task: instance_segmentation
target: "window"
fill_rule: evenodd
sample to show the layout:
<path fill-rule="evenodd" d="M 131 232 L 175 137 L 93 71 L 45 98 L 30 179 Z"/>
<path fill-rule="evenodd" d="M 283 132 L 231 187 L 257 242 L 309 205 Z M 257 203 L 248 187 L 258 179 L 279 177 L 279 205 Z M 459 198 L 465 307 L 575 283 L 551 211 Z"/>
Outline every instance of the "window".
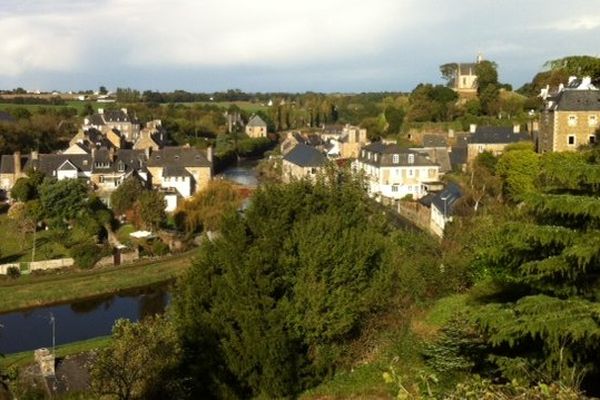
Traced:
<path fill-rule="evenodd" d="M 394 192 L 398 192 L 398 185 L 392 185 L 391 191 Z"/>
<path fill-rule="evenodd" d="M 568 138 L 568 145 L 571 146 L 575 146 L 576 142 L 576 138 L 575 135 L 569 135 Z"/>
<path fill-rule="evenodd" d="M 371 152 L 368 152 L 367 155 L 367 157 L 370 161 L 371 157 Z"/>
<path fill-rule="evenodd" d="M 589 143 L 591 144 L 595 144 L 596 142 L 596 135 L 590 135 L 589 138 Z"/>
<path fill-rule="evenodd" d="M 399 162 L 399 156 L 398 154 L 394 154 L 393 157 L 393 162 L 394 164 L 398 164 Z"/>
<path fill-rule="evenodd" d="M 378 155 L 376 154 L 374 154 L 374 160 L 376 163 L 378 159 Z"/>
<path fill-rule="evenodd" d="M 412 169 L 408 169 L 408 176 L 411 177 L 414 175 L 414 170 Z"/>
<path fill-rule="evenodd" d="M 484 149 L 484 146 L 482 145 L 478 145 L 478 151 L 479 153 L 483 153 Z"/>
<path fill-rule="evenodd" d="M 413 191 L 413 187 L 409 185 L 408 187 L 407 185 L 407 188 L 408 192 L 412 192 Z"/>
<path fill-rule="evenodd" d="M 414 154 L 409 154 L 408 157 L 408 163 L 410 164 L 414 164 Z"/>
<path fill-rule="evenodd" d="M 365 150 L 362 150 L 362 154 L 361 152 L 362 156 L 363 159 L 365 156 Z"/>
<path fill-rule="evenodd" d="M 568 120 L 568 125 L 571 126 L 576 126 L 577 124 L 577 116 L 575 115 L 569 115 Z"/>
<path fill-rule="evenodd" d="M 99 180 L 100 183 L 104 183 L 104 176 L 102 175 L 100 175 Z"/>
<path fill-rule="evenodd" d="M 588 124 L 591 128 L 592 127 L 596 126 L 598 122 L 597 117 L 596 115 L 591 115 L 589 116 L 588 117 Z"/>

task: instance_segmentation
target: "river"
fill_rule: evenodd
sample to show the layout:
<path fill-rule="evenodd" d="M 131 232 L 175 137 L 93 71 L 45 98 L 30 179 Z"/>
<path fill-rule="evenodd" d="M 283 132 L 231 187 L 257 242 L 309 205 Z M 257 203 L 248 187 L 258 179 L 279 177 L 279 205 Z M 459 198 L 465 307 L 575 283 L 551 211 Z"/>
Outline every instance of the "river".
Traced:
<path fill-rule="evenodd" d="M 52 343 L 52 326 L 50 322 L 52 315 L 55 321 L 56 345 L 65 344 L 110 334 L 115 321 L 122 318 L 137 321 L 148 315 L 163 313 L 171 298 L 168 287 L 160 287 L 142 290 L 131 291 L 90 300 L 72 302 L 68 304 L 40 307 L 23 311 L 17 311 L 0 315 L 0 347 L 0 353 L 9 354 L 17 352 L 33 350 L 42 347 L 50 347 Z M 215 178 L 226 179 L 251 188 L 258 186 L 258 180 L 255 172 L 256 160 L 244 160 L 229 168 Z"/>
<path fill-rule="evenodd" d="M 168 287 L 164 286 L 132 291 L 126 291 L 120 294 L 73 302 L 68 304 L 40 307 L 24 311 L 18 311 L 0 315 L 0 323 L 3 327 L 0 331 L 0 353 L 8 354 L 18 352 L 32 350 L 42 347 L 52 347 L 52 333 L 51 316 L 55 318 L 55 329 L 56 345 L 65 344 L 110 334 L 114 323 L 117 319 L 126 318 L 132 321 L 137 321 L 147 316 L 163 313 L 171 299 Z"/>

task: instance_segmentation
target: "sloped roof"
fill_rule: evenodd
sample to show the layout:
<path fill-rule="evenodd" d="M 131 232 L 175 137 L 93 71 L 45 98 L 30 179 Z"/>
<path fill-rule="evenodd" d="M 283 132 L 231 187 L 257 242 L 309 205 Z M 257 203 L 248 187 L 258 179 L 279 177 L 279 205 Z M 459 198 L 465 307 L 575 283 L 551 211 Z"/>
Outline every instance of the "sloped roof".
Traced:
<path fill-rule="evenodd" d="M 475 68 L 477 64 L 475 63 L 458 63 L 458 75 L 475 75 Z"/>
<path fill-rule="evenodd" d="M 432 206 L 434 206 L 443 214 L 448 215 L 452 215 L 455 203 L 462 197 L 462 191 L 459 186 L 454 183 L 449 182 L 445 189 L 435 195 L 432 200 Z"/>
<path fill-rule="evenodd" d="M 188 177 L 192 175 L 182 166 L 173 166 L 167 165 L 169 166 L 165 166 L 162 172 L 162 176 L 165 177 Z"/>
<path fill-rule="evenodd" d="M 556 110 L 561 111 L 600 111 L 600 90 L 564 90 L 558 94 L 556 100 Z"/>
<path fill-rule="evenodd" d="M 432 162 L 440 166 L 440 172 L 446 173 L 451 170 L 451 164 L 450 160 L 449 153 L 446 147 L 428 147 L 430 148 L 414 149 L 410 149 L 427 156 Z"/>
<path fill-rule="evenodd" d="M 512 127 L 478 127 L 469 140 L 469 143 L 474 144 L 498 144 L 513 143 L 531 140 L 530 135 L 526 133 L 514 133 Z"/>
<path fill-rule="evenodd" d="M 148 167 L 155 167 L 178 166 L 185 167 L 211 167 L 211 163 L 207 159 L 205 155 L 198 149 L 190 147 L 166 147 L 152 153 L 148 161 Z"/>
<path fill-rule="evenodd" d="M 467 147 L 461 146 L 456 146 L 451 148 L 451 152 L 449 154 L 451 166 L 459 166 L 467 163 L 468 154 L 468 150 Z"/>
<path fill-rule="evenodd" d="M 259 116 L 257 115 L 255 115 L 248 121 L 247 126 L 252 127 L 267 127 L 267 125 L 265 121 Z"/>
<path fill-rule="evenodd" d="M 319 151 L 313 147 L 307 145 L 303 143 L 298 143 L 294 148 L 283 157 L 283 159 L 289 162 L 299 166 L 306 167 L 317 167 L 325 165 L 327 161 L 325 156 Z"/>
<path fill-rule="evenodd" d="M 423 155 L 418 152 L 406 148 L 402 148 L 396 144 L 385 144 L 381 142 L 375 142 L 363 147 L 359 155 L 359 159 L 361 162 L 376 166 L 437 166 L 437 164 L 428 159 L 425 155 Z M 378 155 L 377 159 L 374 157 L 369 158 L 368 154 L 369 152 Z M 398 155 L 398 162 L 394 162 L 394 155 Z M 411 154 L 413 157 L 413 162 L 408 162 Z M 365 155 L 363 157 L 363 151 Z"/>
<path fill-rule="evenodd" d="M 447 147 L 448 143 L 447 138 L 440 135 L 430 134 L 425 134 L 423 137 L 423 147 Z"/>
<path fill-rule="evenodd" d="M 14 174 L 14 155 L 2 155 L 0 161 L 0 173 L 5 174 Z M 24 171 L 28 163 L 29 157 L 28 155 L 21 155 L 20 158 L 21 166 L 21 170 Z"/>

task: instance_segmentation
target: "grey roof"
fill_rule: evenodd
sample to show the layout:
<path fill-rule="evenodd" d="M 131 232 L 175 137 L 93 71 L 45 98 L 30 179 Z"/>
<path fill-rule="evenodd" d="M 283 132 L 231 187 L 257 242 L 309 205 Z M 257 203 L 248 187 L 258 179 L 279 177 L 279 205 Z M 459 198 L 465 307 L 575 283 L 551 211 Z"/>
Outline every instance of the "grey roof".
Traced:
<path fill-rule="evenodd" d="M 95 113 L 89 116 L 88 117 L 89 123 L 90 125 L 99 126 L 104 125 L 104 119 L 103 119 L 101 114 L 97 113 Z"/>
<path fill-rule="evenodd" d="M 315 148 L 307 145 L 303 143 L 298 143 L 294 148 L 283 157 L 283 159 L 291 163 L 304 167 L 317 167 L 325 165 L 327 161 L 325 156 Z"/>
<path fill-rule="evenodd" d="M 448 146 L 448 142 L 446 137 L 440 135 L 430 134 L 425 134 L 423 137 L 423 147 L 446 147 Z"/>
<path fill-rule="evenodd" d="M 440 172 L 444 173 L 451 170 L 451 164 L 448 149 L 445 147 L 431 147 L 419 149 L 415 148 L 410 150 L 420 153 L 426 156 L 434 163 L 438 164 L 440 167 Z"/>
<path fill-rule="evenodd" d="M 451 148 L 451 152 L 449 153 L 450 161 L 452 167 L 456 166 L 460 166 L 467 163 L 468 154 L 468 150 L 467 147 L 461 146 L 456 146 Z"/>
<path fill-rule="evenodd" d="M 10 174 L 14 173 L 14 155 L 2 155 L 0 162 L 0 173 L 5 174 Z M 21 167 L 21 171 L 25 170 L 27 164 L 29 159 L 29 155 L 21 155 L 20 157 Z"/>
<path fill-rule="evenodd" d="M 564 90 L 558 94 L 556 100 L 556 105 L 555 109 L 559 111 L 600 111 L 600 90 Z"/>
<path fill-rule="evenodd" d="M 512 127 L 478 127 L 469 140 L 469 143 L 474 144 L 498 144 L 513 143 L 531 140 L 530 135 L 526 133 L 514 133 Z"/>
<path fill-rule="evenodd" d="M 162 174 L 163 177 L 188 177 L 192 175 L 182 166 L 173 166 L 169 165 L 164 167 Z"/>
<path fill-rule="evenodd" d="M 436 164 L 423 155 L 415 151 L 406 148 L 402 148 L 395 144 L 385 144 L 381 142 L 375 142 L 363 147 L 358 158 L 361 162 L 376 166 L 436 166 Z M 415 160 L 411 163 L 409 163 L 409 155 L 413 155 Z M 398 162 L 394 163 L 394 155 L 398 155 Z M 378 155 L 377 160 L 374 159 L 374 154 Z M 373 154 L 369 159 L 369 153 Z"/>
<path fill-rule="evenodd" d="M 475 69 L 476 63 L 458 63 L 458 74 L 461 75 L 475 75 Z"/>
<path fill-rule="evenodd" d="M 257 115 L 255 115 L 248 121 L 247 126 L 254 127 L 267 127 L 267 125 L 265 121 L 259 116 Z"/>
<path fill-rule="evenodd" d="M 459 198 L 463 196 L 462 191 L 459 186 L 451 182 L 447 186 L 444 190 L 436 194 L 433 198 L 431 204 L 439 210 L 446 215 L 452 215 L 455 204 Z"/>
<path fill-rule="evenodd" d="M 211 163 L 207 159 L 205 155 L 198 149 L 190 147 L 166 147 L 152 153 L 148 161 L 148 167 L 155 167 L 178 166 L 185 167 L 211 167 Z"/>
<path fill-rule="evenodd" d="M 31 166 L 49 176 L 68 160 L 79 171 L 92 171 L 92 158 L 90 154 L 40 154 L 37 161 L 31 160 L 27 167 Z"/>
<path fill-rule="evenodd" d="M 16 118 L 9 113 L 4 111 L 0 111 L 0 122 L 15 122 L 16 120 Z"/>

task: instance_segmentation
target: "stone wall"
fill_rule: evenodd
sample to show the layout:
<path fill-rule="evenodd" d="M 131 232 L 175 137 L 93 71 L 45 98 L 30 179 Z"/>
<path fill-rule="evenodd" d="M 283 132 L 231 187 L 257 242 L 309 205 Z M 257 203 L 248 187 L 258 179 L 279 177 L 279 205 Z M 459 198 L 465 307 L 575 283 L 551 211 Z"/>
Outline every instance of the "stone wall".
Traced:
<path fill-rule="evenodd" d="M 425 230 L 430 232 L 431 226 L 431 210 L 427 207 L 418 202 L 408 201 L 400 201 L 398 205 L 398 213 L 402 216 L 408 219 L 416 225 Z"/>
<path fill-rule="evenodd" d="M 30 262 L 14 263 L 4 264 L 0 265 L 0 275 L 6 275 L 9 268 L 14 267 L 21 269 L 21 266 L 24 266 L 23 270 L 31 272 L 35 271 L 46 270 L 50 270 L 63 268 L 70 267 L 74 265 L 74 258 L 64 258 L 62 259 L 46 260 L 34 262 Z"/>

